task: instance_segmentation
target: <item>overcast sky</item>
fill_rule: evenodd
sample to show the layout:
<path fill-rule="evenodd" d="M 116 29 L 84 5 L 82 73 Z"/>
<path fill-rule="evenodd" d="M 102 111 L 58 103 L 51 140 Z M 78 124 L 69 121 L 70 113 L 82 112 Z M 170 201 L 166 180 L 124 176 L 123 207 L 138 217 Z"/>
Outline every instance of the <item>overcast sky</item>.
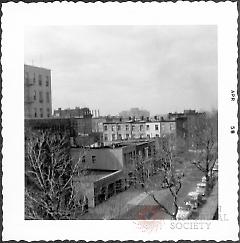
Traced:
<path fill-rule="evenodd" d="M 80 106 L 86 106 L 92 109 L 99 109 L 101 115 L 114 114 L 132 107 L 137 107 L 149 110 L 152 115 L 184 110 L 185 109 L 210 110 L 217 107 L 217 26 L 48 26 L 38 27 L 25 28 L 25 63 L 48 68 L 52 70 L 52 91 L 53 109 L 60 107 L 64 108 Z"/>

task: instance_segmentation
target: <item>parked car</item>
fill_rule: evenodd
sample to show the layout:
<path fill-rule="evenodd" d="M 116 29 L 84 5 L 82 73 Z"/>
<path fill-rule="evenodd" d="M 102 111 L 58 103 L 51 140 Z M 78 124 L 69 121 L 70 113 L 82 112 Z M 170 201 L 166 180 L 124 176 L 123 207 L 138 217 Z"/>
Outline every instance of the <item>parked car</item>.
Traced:
<path fill-rule="evenodd" d="M 201 195 L 195 191 L 190 192 L 188 193 L 188 197 L 194 200 L 199 203 L 201 200 Z"/>
<path fill-rule="evenodd" d="M 202 199 L 200 194 L 196 192 L 192 192 L 188 193 L 188 194 L 184 201 L 185 203 L 185 205 L 189 205 L 191 206 L 193 211 L 196 211 L 202 200 L 200 199 Z"/>
<path fill-rule="evenodd" d="M 193 208 L 189 205 L 184 205 L 186 206 L 179 207 L 178 210 L 176 217 L 177 220 L 184 220 L 189 219 L 193 212 L 192 209 Z"/>
<path fill-rule="evenodd" d="M 215 164 L 213 168 L 213 172 L 218 172 L 218 164 Z"/>
<path fill-rule="evenodd" d="M 206 196 L 206 183 L 204 182 L 200 183 L 197 184 L 196 192 L 202 196 L 202 197 Z"/>

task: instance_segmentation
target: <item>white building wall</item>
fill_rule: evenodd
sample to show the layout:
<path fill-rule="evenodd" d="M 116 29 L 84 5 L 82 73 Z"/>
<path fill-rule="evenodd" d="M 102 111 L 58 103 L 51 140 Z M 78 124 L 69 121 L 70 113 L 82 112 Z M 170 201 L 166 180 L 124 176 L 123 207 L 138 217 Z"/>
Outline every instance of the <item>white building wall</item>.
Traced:
<path fill-rule="evenodd" d="M 160 137 L 161 135 L 161 130 L 160 121 L 155 121 L 157 122 L 146 122 L 146 133 L 147 137 L 153 138 L 154 137 Z M 159 129 L 156 129 L 156 125 L 157 127 Z"/>

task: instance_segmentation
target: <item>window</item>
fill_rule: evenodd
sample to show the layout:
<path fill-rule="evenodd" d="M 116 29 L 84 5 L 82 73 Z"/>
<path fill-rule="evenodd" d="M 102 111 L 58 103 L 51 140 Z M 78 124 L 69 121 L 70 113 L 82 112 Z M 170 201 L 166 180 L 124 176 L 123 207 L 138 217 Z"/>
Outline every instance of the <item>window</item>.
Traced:
<path fill-rule="evenodd" d="M 146 125 L 146 129 L 149 130 L 149 125 Z"/>
<path fill-rule="evenodd" d="M 47 117 L 50 117 L 50 108 L 47 108 Z"/>
<path fill-rule="evenodd" d="M 151 148 L 149 146 L 148 151 L 148 156 L 151 157 Z"/>
<path fill-rule="evenodd" d="M 112 131 L 114 131 L 114 126 L 111 127 Z"/>
<path fill-rule="evenodd" d="M 105 133 L 104 137 L 104 141 L 108 141 L 108 137 Z"/>
<path fill-rule="evenodd" d="M 86 161 L 85 156 L 83 156 L 82 159 L 82 163 L 85 163 Z"/>
<path fill-rule="evenodd" d="M 112 134 L 112 141 L 114 141 L 116 137 L 115 138 L 115 134 Z"/>
<path fill-rule="evenodd" d="M 121 140 L 122 139 L 122 135 L 120 134 L 118 134 L 118 139 Z"/>
<path fill-rule="evenodd" d="M 155 130 L 158 130 L 159 129 L 157 124 L 156 126 L 155 124 Z"/>
<path fill-rule="evenodd" d="M 129 138 L 129 134 L 126 134 L 126 138 L 128 139 Z"/>
<path fill-rule="evenodd" d="M 135 128 L 135 125 L 132 125 L 132 130 L 136 129 Z"/>
<path fill-rule="evenodd" d="M 121 126 L 119 124 L 117 127 L 118 131 L 121 130 Z"/>
<path fill-rule="evenodd" d="M 136 151 L 133 151 L 133 159 L 137 158 L 136 157 Z"/>
<path fill-rule="evenodd" d="M 124 161 L 126 164 L 127 160 L 127 155 L 128 154 L 124 153 Z"/>
<path fill-rule="evenodd" d="M 34 95 L 33 96 L 35 102 L 37 98 L 37 93 L 35 89 L 34 91 Z"/>
<path fill-rule="evenodd" d="M 143 129 L 143 125 L 140 125 L 140 131 L 144 130 Z"/>
<path fill-rule="evenodd" d="M 34 108 L 34 116 L 36 119 L 37 115 L 37 108 Z"/>
<path fill-rule="evenodd" d="M 39 102 L 42 103 L 43 103 L 43 98 L 42 91 L 39 91 Z"/>
<path fill-rule="evenodd" d="M 40 73 L 38 77 L 39 84 L 41 87 L 42 83 L 42 75 Z"/>
<path fill-rule="evenodd" d="M 153 154 L 156 155 L 156 150 L 154 146 L 153 149 Z"/>
<path fill-rule="evenodd" d="M 46 92 L 46 102 L 49 103 L 50 101 L 50 97 L 49 92 Z"/>
<path fill-rule="evenodd" d="M 96 156 L 92 156 L 92 163 L 95 163 L 96 161 Z"/>
<path fill-rule="evenodd" d="M 129 128 L 129 125 L 126 125 L 126 129 L 128 132 Z"/>
<path fill-rule="evenodd" d="M 33 81 L 34 85 L 36 81 L 36 76 L 34 72 Z"/>
<path fill-rule="evenodd" d="M 28 82 L 29 77 L 29 73 L 27 72 L 25 72 L 25 78 Z"/>
<path fill-rule="evenodd" d="M 104 125 L 104 130 L 107 131 L 108 129 L 107 125 Z"/>
<path fill-rule="evenodd" d="M 27 72 L 24 73 L 25 84 L 29 85 L 30 82 L 29 77 L 29 73 Z"/>
<path fill-rule="evenodd" d="M 156 134 L 156 137 L 159 137 L 159 134 Z"/>
<path fill-rule="evenodd" d="M 49 85 L 49 76 L 46 76 L 46 87 L 50 86 Z"/>
<path fill-rule="evenodd" d="M 174 130 L 174 124 L 170 124 L 170 130 Z"/>
<path fill-rule="evenodd" d="M 42 119 L 43 115 L 43 108 L 40 108 L 40 116 Z"/>

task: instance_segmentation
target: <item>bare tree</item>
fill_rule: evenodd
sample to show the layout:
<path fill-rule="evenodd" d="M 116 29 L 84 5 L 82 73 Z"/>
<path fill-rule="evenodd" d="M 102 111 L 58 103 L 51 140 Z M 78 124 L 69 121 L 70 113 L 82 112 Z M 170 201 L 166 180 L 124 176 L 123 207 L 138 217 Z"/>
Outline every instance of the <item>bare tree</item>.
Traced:
<path fill-rule="evenodd" d="M 137 183 L 141 185 L 144 189 L 147 194 L 152 197 L 152 198 L 160 207 L 166 214 L 170 215 L 172 219 L 176 219 L 176 216 L 179 208 L 178 197 L 180 191 L 182 187 L 182 178 L 184 175 L 181 171 L 176 169 L 176 166 L 179 161 L 179 158 L 176 151 L 176 138 L 173 136 L 167 136 L 160 139 L 161 143 L 159 149 L 156 154 L 154 159 L 155 167 L 154 169 L 156 173 L 154 177 L 143 175 L 146 170 L 145 164 L 145 160 L 141 158 L 141 159 L 138 158 L 136 162 L 136 170 L 135 174 L 136 174 Z M 168 189 L 173 199 L 173 207 L 170 209 L 161 203 L 153 191 L 158 191 L 163 189 L 163 186 Z"/>
<path fill-rule="evenodd" d="M 192 142 L 195 149 L 195 158 L 193 159 L 193 163 L 198 169 L 204 173 L 208 187 L 212 186 L 213 173 L 213 169 L 216 162 L 218 158 L 218 114 L 216 111 L 211 114 L 207 114 L 207 115 L 195 120 L 193 124 L 191 124 L 192 130 Z"/>
<path fill-rule="evenodd" d="M 72 218 L 77 207 L 78 206 L 75 200 L 75 196 L 73 188 L 73 177 L 78 170 L 79 163 L 78 162 L 73 165 L 70 155 L 70 145 L 68 137 L 59 133 L 54 133 L 43 131 L 34 132 L 32 131 L 27 133 L 25 140 L 25 219 L 68 219 Z"/>

